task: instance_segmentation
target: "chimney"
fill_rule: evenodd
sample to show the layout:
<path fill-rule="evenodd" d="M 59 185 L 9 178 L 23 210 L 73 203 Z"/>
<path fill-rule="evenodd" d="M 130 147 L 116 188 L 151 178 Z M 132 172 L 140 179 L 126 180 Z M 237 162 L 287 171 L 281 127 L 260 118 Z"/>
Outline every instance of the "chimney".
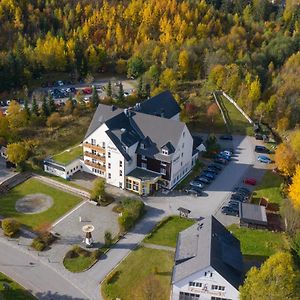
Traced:
<path fill-rule="evenodd" d="M 112 105 L 111 108 L 112 111 L 114 111 L 118 108 L 114 105 Z"/>
<path fill-rule="evenodd" d="M 130 113 L 131 114 L 129 109 L 124 109 L 124 114 L 128 117 L 130 117 Z"/>

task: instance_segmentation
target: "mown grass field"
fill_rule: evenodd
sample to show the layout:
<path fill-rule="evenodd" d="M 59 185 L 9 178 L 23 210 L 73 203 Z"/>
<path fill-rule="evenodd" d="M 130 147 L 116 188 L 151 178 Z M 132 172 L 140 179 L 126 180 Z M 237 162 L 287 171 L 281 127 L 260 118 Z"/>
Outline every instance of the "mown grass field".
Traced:
<path fill-rule="evenodd" d="M 0 273 L 0 299 L 7 300 L 32 300 L 37 299 L 27 291 L 21 286 L 3 273 Z M 4 284 L 5 284 L 9 285 L 9 289 L 5 289 L 3 285 Z"/>
<path fill-rule="evenodd" d="M 56 162 L 63 164 L 67 164 L 71 162 L 82 155 L 82 146 L 80 145 L 78 145 L 64 151 L 52 157 Z"/>
<path fill-rule="evenodd" d="M 260 183 L 256 188 L 253 195 L 254 198 L 262 198 L 262 197 L 266 198 L 269 202 L 279 204 L 277 205 L 282 205 L 283 203 L 283 198 L 280 192 L 280 187 L 283 181 L 282 177 L 277 174 L 273 173 L 273 172 L 269 170 L 267 171 L 266 171 Z"/>
<path fill-rule="evenodd" d="M 178 216 L 171 216 L 173 217 L 169 217 L 156 226 L 154 230 L 150 233 L 148 237 L 146 237 L 144 241 L 145 243 L 149 243 L 172 247 L 176 247 L 177 237 L 179 232 L 189 227 L 195 223 L 195 221 L 190 219 L 182 218 Z"/>
<path fill-rule="evenodd" d="M 287 239 L 284 233 L 274 232 L 266 230 L 254 229 L 245 228 L 241 228 L 236 225 L 232 225 L 227 228 L 234 234 L 234 236 L 240 240 L 241 246 L 241 250 L 243 255 L 257 256 L 268 257 L 277 252 L 281 250 L 289 248 Z"/>
<path fill-rule="evenodd" d="M 170 251 L 152 249 L 141 247 L 131 252 L 129 256 L 103 281 L 101 288 L 103 298 L 107 300 L 119 298 L 123 300 L 144 299 L 144 294 L 145 286 L 149 286 L 151 281 L 154 286 L 153 288 L 156 292 L 155 300 L 164 300 L 169 299 L 170 291 L 170 285 L 173 263 L 173 257 L 174 253 Z"/>
<path fill-rule="evenodd" d="M 0 215 L 6 217 L 11 217 L 15 219 L 21 223 L 33 229 L 34 229 L 45 223 L 52 223 L 82 201 L 82 199 L 78 197 L 73 195 L 54 188 L 44 184 L 38 180 L 32 178 L 17 186 L 7 193 L 0 196 Z M 16 201 L 25 196 L 29 194 L 35 194 L 37 193 L 43 193 L 52 197 L 53 199 L 53 205 L 46 211 L 32 215 L 33 214 L 26 214 L 20 213 L 15 210 L 15 205 Z"/>

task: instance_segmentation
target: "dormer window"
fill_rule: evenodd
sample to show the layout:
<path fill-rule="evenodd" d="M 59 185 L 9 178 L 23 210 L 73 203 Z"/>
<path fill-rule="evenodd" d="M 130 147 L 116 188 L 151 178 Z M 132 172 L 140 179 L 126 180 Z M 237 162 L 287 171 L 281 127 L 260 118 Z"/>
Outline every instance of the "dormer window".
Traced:
<path fill-rule="evenodd" d="M 164 155 L 168 155 L 169 154 L 167 149 L 162 149 L 162 154 Z"/>
<path fill-rule="evenodd" d="M 145 147 L 144 143 L 141 143 L 140 145 L 140 149 L 145 149 Z"/>

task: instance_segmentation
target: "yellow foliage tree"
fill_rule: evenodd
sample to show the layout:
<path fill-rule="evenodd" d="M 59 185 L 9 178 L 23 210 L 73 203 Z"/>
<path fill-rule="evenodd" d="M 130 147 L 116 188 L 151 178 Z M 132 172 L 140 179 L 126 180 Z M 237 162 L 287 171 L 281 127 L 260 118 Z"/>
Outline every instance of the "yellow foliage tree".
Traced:
<path fill-rule="evenodd" d="M 294 172 L 296 163 L 296 159 L 294 154 L 290 146 L 284 143 L 281 143 L 277 148 L 275 152 L 275 162 L 278 169 L 286 176 L 291 176 Z"/>
<path fill-rule="evenodd" d="M 295 208 L 300 209 L 300 165 L 297 165 L 295 174 L 294 175 L 292 179 L 292 183 L 289 188 L 289 196 Z"/>
<path fill-rule="evenodd" d="M 298 160 L 300 160 L 300 130 L 298 130 L 294 132 L 290 137 L 291 142 L 290 143 L 293 150 Z"/>

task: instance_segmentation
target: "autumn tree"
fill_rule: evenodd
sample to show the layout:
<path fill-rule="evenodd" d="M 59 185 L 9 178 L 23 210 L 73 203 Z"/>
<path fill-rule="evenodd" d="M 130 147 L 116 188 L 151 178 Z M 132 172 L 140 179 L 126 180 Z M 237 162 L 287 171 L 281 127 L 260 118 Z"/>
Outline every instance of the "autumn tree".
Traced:
<path fill-rule="evenodd" d="M 278 252 L 267 259 L 260 268 L 253 267 L 248 271 L 244 285 L 240 289 L 240 300 L 266 300 L 270 299 L 270 294 L 273 300 L 278 300 L 287 299 L 294 300 L 298 299 L 299 291 L 297 280 L 299 280 L 299 273 L 294 265 L 292 255 L 284 252 Z"/>
<path fill-rule="evenodd" d="M 178 58 L 178 64 L 180 71 L 180 75 L 183 79 L 187 77 L 190 71 L 190 60 L 188 51 L 184 49 L 184 50 L 181 51 Z"/>
<path fill-rule="evenodd" d="M 294 152 L 297 159 L 300 160 L 300 130 L 296 130 L 295 132 L 291 134 L 290 139 L 290 144 L 292 148 L 293 152 Z"/>
<path fill-rule="evenodd" d="M 9 125 L 8 118 L 2 114 L 0 114 L 0 137 L 2 137 L 6 140 L 8 139 L 9 135 Z"/>
<path fill-rule="evenodd" d="M 28 151 L 25 146 L 24 143 L 18 142 L 20 143 L 16 143 L 8 144 L 7 148 L 7 152 L 8 160 L 13 163 L 17 165 L 19 165 L 27 159 L 28 155 Z"/>
<path fill-rule="evenodd" d="M 287 176 L 291 176 L 294 172 L 296 164 L 296 158 L 290 146 L 285 143 L 281 143 L 277 148 L 275 152 L 275 163 L 279 171 L 283 173 L 283 175 Z"/>
<path fill-rule="evenodd" d="M 100 201 L 104 199 L 102 199 L 105 195 L 105 181 L 101 178 L 97 178 L 94 182 L 93 188 L 91 194 L 91 199 L 95 200 L 96 201 Z"/>
<path fill-rule="evenodd" d="M 296 209 L 300 209 L 300 170 L 300 165 L 297 165 L 295 174 L 293 175 L 292 179 L 292 183 L 289 188 L 289 196 L 293 204 Z"/>
<path fill-rule="evenodd" d="M 15 101 L 11 101 L 7 110 L 7 118 L 9 125 L 10 129 L 15 130 L 22 128 L 27 124 L 28 119 L 26 111 Z"/>
<path fill-rule="evenodd" d="M 142 58 L 138 56 L 134 56 L 128 60 L 127 67 L 127 77 L 130 78 L 136 78 L 142 75 L 145 70 L 144 62 L 143 62 Z"/>
<path fill-rule="evenodd" d="M 212 129 L 214 125 L 214 120 L 215 116 L 219 113 L 219 109 L 216 103 L 214 102 L 208 107 L 207 112 L 207 116 L 209 120 L 210 118 Z"/>
<path fill-rule="evenodd" d="M 161 73 L 160 80 L 160 86 L 164 89 L 170 89 L 172 92 L 177 86 L 178 81 L 176 73 L 173 69 L 167 68 Z"/>
<path fill-rule="evenodd" d="M 52 113 L 47 119 L 46 124 L 49 127 L 53 128 L 60 127 L 62 123 L 61 117 L 59 113 L 57 112 Z"/>

